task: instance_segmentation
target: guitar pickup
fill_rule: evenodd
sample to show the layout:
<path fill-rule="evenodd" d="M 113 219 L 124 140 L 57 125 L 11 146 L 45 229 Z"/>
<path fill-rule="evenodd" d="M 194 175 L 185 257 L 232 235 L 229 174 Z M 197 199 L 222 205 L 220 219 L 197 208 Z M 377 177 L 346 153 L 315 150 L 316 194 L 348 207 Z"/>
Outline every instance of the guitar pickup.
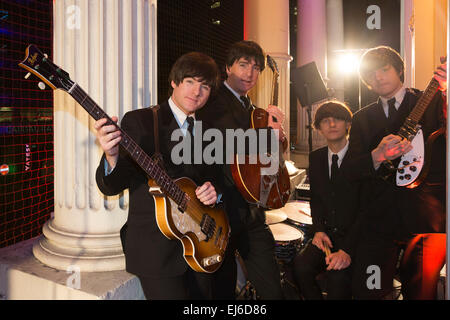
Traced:
<path fill-rule="evenodd" d="M 222 227 L 219 227 L 218 231 L 216 235 L 215 242 L 214 241 L 216 248 L 218 243 L 218 242 L 222 233 Z"/>
<path fill-rule="evenodd" d="M 200 225 L 201 229 L 201 231 L 205 234 L 206 238 L 205 242 L 206 241 L 213 237 L 216 225 L 215 221 L 213 218 L 206 214 L 203 215 Z"/>

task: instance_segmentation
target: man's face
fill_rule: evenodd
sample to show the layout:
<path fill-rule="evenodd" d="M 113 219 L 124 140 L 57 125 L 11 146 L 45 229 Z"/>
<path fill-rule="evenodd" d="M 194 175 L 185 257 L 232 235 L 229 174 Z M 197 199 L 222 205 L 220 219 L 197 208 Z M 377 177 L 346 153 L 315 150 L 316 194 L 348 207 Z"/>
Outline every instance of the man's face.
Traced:
<path fill-rule="evenodd" d="M 204 106 L 210 96 L 211 88 L 203 82 L 198 78 L 193 78 L 189 77 L 183 79 L 177 86 L 174 81 L 170 82 L 173 89 L 172 98 L 174 102 L 186 115 L 190 115 L 194 113 L 199 109 Z"/>
<path fill-rule="evenodd" d="M 366 82 L 368 83 L 372 90 L 380 96 L 388 99 L 395 95 L 395 94 L 403 85 L 400 79 L 400 76 L 396 70 L 392 65 L 389 64 L 385 66 L 368 73 L 366 78 Z"/>
<path fill-rule="evenodd" d="M 345 138 L 349 129 L 351 124 L 345 120 L 337 119 L 333 117 L 326 117 L 321 120 L 319 124 L 319 131 L 324 137 L 328 142 L 337 142 Z"/>
<path fill-rule="evenodd" d="M 226 70 L 228 77 L 226 81 L 230 87 L 234 90 L 240 95 L 246 95 L 250 89 L 251 89 L 255 86 L 259 76 L 260 72 L 260 66 L 258 66 L 252 57 L 249 61 L 245 58 L 241 58 L 235 61 L 231 67 L 227 67 Z"/>

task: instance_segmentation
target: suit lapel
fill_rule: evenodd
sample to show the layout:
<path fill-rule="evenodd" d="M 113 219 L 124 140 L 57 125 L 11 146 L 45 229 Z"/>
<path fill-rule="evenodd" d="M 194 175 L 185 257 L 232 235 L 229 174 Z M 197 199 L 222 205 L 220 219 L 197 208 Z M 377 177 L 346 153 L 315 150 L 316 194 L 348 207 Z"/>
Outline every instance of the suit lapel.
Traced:
<path fill-rule="evenodd" d="M 174 130 L 180 129 L 180 128 L 170 107 L 167 101 L 160 105 L 161 117 L 160 121 L 161 125 L 160 131 L 161 139 L 161 149 L 165 151 L 162 152 L 165 164 L 166 169 L 168 173 L 171 177 L 180 177 L 184 176 L 192 179 L 197 182 L 200 181 L 200 173 L 198 168 L 197 170 L 195 165 L 189 164 L 174 165 L 171 159 L 173 149 L 177 144 L 181 142 L 182 137 L 177 141 L 172 141 L 171 137 Z"/>
<path fill-rule="evenodd" d="M 320 150 L 319 157 L 319 161 L 321 177 L 320 181 L 322 181 L 322 188 L 328 193 L 332 192 L 331 191 L 331 186 L 329 173 L 328 156 L 328 147 L 325 147 Z"/>
<path fill-rule="evenodd" d="M 245 110 L 241 103 L 233 93 L 223 84 L 222 85 L 222 89 L 224 92 L 228 102 L 229 102 L 227 107 L 231 112 L 235 121 L 238 124 L 239 128 L 243 128 L 245 130 L 249 128 L 249 115 L 248 111 Z"/>
<path fill-rule="evenodd" d="M 162 145 L 166 145 L 169 152 L 171 151 L 176 144 L 178 144 L 178 141 L 172 141 L 171 136 L 173 131 L 179 128 L 178 124 L 175 118 L 167 101 L 160 105 L 160 113 L 161 117 L 160 122 L 161 126 L 160 130 Z"/>

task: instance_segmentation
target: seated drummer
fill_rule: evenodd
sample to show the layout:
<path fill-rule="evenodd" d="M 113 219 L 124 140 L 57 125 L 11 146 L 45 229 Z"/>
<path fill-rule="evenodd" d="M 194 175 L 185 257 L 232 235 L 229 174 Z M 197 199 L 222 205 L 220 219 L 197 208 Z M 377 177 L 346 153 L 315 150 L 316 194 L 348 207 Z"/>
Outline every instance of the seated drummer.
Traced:
<path fill-rule="evenodd" d="M 309 172 L 311 196 L 311 212 L 313 224 L 312 229 L 313 238 L 294 260 L 294 275 L 301 294 L 305 300 L 323 300 L 322 292 L 316 280 L 317 275 L 325 271 L 327 278 L 326 285 L 327 299 L 351 299 L 351 267 L 353 250 L 359 229 L 356 222 L 358 210 L 358 186 L 346 181 L 339 169 L 347 164 L 345 156 L 348 148 L 348 135 L 352 118 L 352 113 L 346 105 L 337 101 L 331 101 L 323 104 L 316 110 L 313 126 L 327 140 L 327 145 L 310 153 L 309 158 Z"/>

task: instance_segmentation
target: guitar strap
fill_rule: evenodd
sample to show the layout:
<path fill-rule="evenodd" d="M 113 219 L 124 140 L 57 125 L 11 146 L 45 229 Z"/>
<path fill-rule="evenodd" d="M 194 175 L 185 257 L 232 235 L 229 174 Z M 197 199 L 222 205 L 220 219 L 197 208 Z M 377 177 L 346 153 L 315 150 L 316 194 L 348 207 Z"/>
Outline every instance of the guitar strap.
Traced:
<path fill-rule="evenodd" d="M 158 111 L 160 107 L 159 105 L 156 105 L 151 107 L 153 113 L 154 131 L 154 141 L 155 151 L 153 156 L 152 157 L 155 162 L 160 166 L 163 167 L 163 160 L 161 152 L 160 154 L 159 142 L 159 138 L 158 117 Z"/>

